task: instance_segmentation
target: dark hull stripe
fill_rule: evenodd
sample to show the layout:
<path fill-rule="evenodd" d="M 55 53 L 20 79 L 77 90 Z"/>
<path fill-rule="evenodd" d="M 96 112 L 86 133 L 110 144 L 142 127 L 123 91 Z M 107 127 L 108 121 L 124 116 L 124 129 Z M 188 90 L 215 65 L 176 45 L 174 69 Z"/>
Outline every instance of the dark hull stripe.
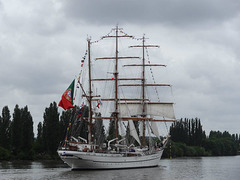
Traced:
<path fill-rule="evenodd" d="M 105 171 L 110 170 L 118 170 L 133 169 L 148 168 L 158 167 L 158 165 L 155 165 L 151 166 L 147 166 L 143 167 L 145 166 L 139 167 L 130 167 L 116 168 L 75 168 L 70 170 L 75 171 L 83 170 L 85 171 L 88 170 L 90 171 L 95 170 L 107 170 Z"/>
<path fill-rule="evenodd" d="M 123 163 L 129 163 L 136 162 L 136 163 L 145 161 L 149 161 L 157 159 L 160 159 L 160 157 L 158 157 L 156 158 L 149 159 L 145 160 L 133 161 L 122 161 L 118 162 L 114 161 L 91 161 L 93 162 L 106 163 L 114 163 L 118 164 Z M 87 160 L 90 161 L 92 160 Z M 85 160 L 84 158 L 83 160 Z"/>

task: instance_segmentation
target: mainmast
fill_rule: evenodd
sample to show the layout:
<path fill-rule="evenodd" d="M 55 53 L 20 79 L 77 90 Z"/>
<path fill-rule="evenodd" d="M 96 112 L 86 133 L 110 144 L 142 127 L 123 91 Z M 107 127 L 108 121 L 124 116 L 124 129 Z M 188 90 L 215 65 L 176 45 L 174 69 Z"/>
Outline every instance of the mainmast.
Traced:
<path fill-rule="evenodd" d="M 142 117 L 144 118 L 146 117 L 145 108 L 146 110 L 145 103 L 145 99 L 144 101 L 145 97 L 145 49 L 144 51 L 145 45 L 145 38 L 143 34 L 142 42 L 143 46 L 142 46 L 143 48 L 142 53 L 143 51 L 142 66 L 143 64 L 142 69 L 142 94 L 143 104 L 142 113 Z M 145 145 L 145 119 L 143 122 L 143 131 L 142 144 L 144 148 Z"/>
<path fill-rule="evenodd" d="M 116 136 L 117 138 L 119 133 L 118 130 L 118 120 L 119 116 L 118 105 L 118 29 L 119 31 L 118 26 L 116 26 L 116 48 L 115 57 L 116 55 L 115 64 L 115 70 L 114 74 L 115 82 L 115 113 L 114 111 L 115 121 L 116 132 Z"/>
<path fill-rule="evenodd" d="M 122 99 L 119 99 L 118 90 L 118 81 L 121 80 L 133 80 L 131 79 L 119 79 L 118 61 L 121 59 L 127 59 L 136 58 L 140 58 L 138 57 L 119 57 L 118 44 L 118 39 L 121 38 L 125 37 L 123 38 L 129 37 L 127 38 L 131 38 L 133 37 L 125 34 L 123 37 L 123 35 L 119 35 L 119 31 L 122 30 L 122 29 L 117 26 L 115 26 L 117 27 L 112 29 L 115 30 L 115 36 L 109 35 L 101 37 L 104 38 L 115 38 L 116 45 L 115 53 L 115 57 L 110 57 L 96 58 L 96 60 L 105 59 L 114 59 L 115 61 L 115 69 L 113 73 L 115 82 L 115 94 L 114 99 L 101 99 L 103 100 L 110 101 L 114 101 L 115 107 L 113 114 L 115 116 L 109 119 L 115 119 L 116 135 L 117 138 L 119 135 L 118 129 L 119 113 L 119 101 Z M 107 81 L 112 79 L 92 79 L 95 81 Z M 104 120 L 104 117 L 103 118 Z"/>

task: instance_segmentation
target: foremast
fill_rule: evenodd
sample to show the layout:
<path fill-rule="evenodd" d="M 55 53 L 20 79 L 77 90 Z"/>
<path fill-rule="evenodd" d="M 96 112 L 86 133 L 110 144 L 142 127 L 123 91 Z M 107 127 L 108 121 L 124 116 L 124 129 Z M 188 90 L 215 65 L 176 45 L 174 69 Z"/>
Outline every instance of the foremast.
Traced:
<path fill-rule="evenodd" d="M 87 39 L 88 45 L 88 70 L 89 86 L 89 95 L 88 99 L 89 103 L 89 119 L 88 134 L 88 138 L 89 144 L 92 144 L 93 140 L 92 131 L 92 119 L 93 115 L 92 106 L 92 80 L 91 75 L 92 77 L 91 72 L 92 74 L 91 69 L 91 39 L 89 38 Z"/>

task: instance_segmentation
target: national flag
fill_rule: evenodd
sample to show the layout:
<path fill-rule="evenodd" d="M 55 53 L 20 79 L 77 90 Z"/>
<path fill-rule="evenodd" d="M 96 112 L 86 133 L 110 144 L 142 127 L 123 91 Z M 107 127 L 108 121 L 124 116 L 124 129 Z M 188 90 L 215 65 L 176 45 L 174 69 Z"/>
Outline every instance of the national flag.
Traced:
<path fill-rule="evenodd" d="M 69 87 L 67 89 L 63 94 L 61 100 L 58 105 L 59 106 L 66 110 L 67 109 L 74 108 L 73 104 L 73 100 L 74 88 L 75 80 L 73 80 Z"/>

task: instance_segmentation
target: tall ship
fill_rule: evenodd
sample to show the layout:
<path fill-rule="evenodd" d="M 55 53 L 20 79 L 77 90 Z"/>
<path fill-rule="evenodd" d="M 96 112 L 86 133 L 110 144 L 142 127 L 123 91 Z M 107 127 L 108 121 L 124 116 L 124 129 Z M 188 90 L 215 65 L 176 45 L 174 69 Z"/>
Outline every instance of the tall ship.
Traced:
<path fill-rule="evenodd" d="M 146 37 L 137 38 L 126 33 L 123 29 L 116 26 L 106 35 L 101 37 L 99 40 L 93 41 L 89 37 L 87 40 L 86 52 L 82 58 L 79 76 L 76 80 L 74 80 L 64 93 L 58 105 L 66 110 L 70 109 L 71 113 L 71 117 L 66 132 L 66 137 L 57 150 L 58 154 L 63 161 L 70 166 L 72 170 L 81 169 L 113 169 L 153 167 L 158 166 L 165 147 L 170 137 L 168 129 L 164 135 L 159 134 L 160 125 L 167 129 L 168 124 L 176 121 L 172 101 L 165 101 L 165 97 L 161 98 L 159 96 L 167 94 L 166 91 L 171 91 L 171 85 L 164 83 L 157 83 L 159 76 L 154 76 L 154 70 L 160 71 L 167 65 L 151 63 L 149 54 L 150 48 L 159 48 L 159 45 L 154 45 L 146 44 Z M 96 57 L 100 51 L 102 54 L 109 50 L 113 50 L 111 56 L 103 57 Z M 125 55 L 136 49 L 140 56 L 130 55 Z M 123 42 L 128 39 L 127 47 Z M 78 95 L 75 91 L 75 89 L 79 91 Z M 161 89 L 165 92 L 161 95 Z M 128 45 L 133 42 L 133 45 Z M 108 44 L 105 47 L 104 43 Z"/>

